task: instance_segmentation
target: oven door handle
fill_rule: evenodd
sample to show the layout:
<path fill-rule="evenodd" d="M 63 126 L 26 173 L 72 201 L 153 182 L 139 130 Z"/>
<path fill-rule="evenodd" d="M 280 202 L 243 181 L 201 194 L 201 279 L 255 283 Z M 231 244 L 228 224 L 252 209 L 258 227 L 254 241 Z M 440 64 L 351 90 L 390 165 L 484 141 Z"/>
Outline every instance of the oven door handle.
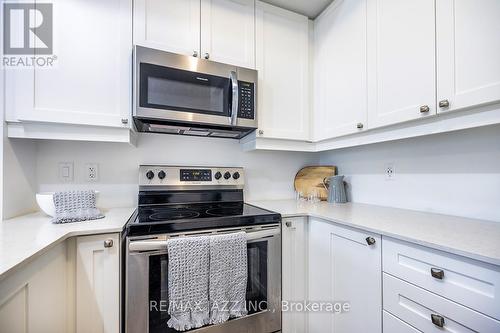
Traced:
<path fill-rule="evenodd" d="M 145 240 L 141 241 L 134 241 L 130 242 L 128 248 L 129 252 L 138 252 L 157 251 L 161 250 L 166 251 L 167 249 L 167 244 L 168 240 Z M 246 232 L 247 241 L 251 241 L 269 237 L 277 236 L 280 232 L 280 228 L 272 228 L 274 229 L 261 230 L 253 232 Z M 219 234 L 224 234 L 223 232 Z"/>
<path fill-rule="evenodd" d="M 238 82 L 237 75 L 236 71 L 231 71 L 230 73 L 231 91 L 232 95 L 230 117 L 230 123 L 232 126 L 236 126 L 237 120 L 238 109 L 239 101 L 239 95 Z"/>

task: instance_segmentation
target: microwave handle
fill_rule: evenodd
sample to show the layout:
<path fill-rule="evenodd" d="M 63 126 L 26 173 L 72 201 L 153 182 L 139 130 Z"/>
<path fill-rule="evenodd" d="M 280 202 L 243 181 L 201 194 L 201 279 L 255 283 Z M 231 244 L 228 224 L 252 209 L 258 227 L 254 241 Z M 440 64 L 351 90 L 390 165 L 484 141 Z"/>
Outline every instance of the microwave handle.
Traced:
<path fill-rule="evenodd" d="M 231 87 L 232 97 L 230 118 L 230 122 L 232 126 L 236 126 L 237 116 L 238 113 L 239 95 L 238 83 L 237 74 L 235 71 L 231 71 L 230 74 Z"/>

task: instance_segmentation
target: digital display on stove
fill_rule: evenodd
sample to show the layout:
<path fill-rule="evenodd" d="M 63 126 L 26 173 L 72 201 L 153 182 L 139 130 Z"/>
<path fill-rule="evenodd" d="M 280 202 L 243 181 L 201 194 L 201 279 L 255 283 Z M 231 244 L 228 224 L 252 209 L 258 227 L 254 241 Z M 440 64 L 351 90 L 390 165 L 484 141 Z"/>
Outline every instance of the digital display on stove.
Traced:
<path fill-rule="evenodd" d="M 212 171 L 209 169 L 181 169 L 180 172 L 180 181 L 212 181 Z"/>

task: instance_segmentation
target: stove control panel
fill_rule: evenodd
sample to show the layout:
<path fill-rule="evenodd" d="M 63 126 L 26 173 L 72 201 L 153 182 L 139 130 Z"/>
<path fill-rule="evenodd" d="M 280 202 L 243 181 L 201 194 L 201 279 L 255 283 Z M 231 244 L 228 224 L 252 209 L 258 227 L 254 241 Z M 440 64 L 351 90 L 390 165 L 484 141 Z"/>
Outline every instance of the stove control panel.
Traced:
<path fill-rule="evenodd" d="M 215 187 L 224 187 L 243 188 L 244 184 L 244 169 L 236 167 L 219 167 L 173 166 L 151 165 L 141 165 L 139 169 L 139 186 L 146 186 L 185 187 L 193 186 L 198 187 L 210 186 Z"/>

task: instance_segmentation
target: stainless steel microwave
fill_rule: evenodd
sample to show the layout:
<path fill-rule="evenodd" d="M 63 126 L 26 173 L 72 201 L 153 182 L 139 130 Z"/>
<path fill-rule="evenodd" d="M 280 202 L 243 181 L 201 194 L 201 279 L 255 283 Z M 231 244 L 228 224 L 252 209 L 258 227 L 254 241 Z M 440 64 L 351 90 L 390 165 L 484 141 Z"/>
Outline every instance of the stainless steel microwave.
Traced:
<path fill-rule="evenodd" d="M 134 46 L 134 121 L 138 131 L 210 137 L 242 138 L 257 128 L 256 96 L 257 86 L 257 71 L 250 69 L 219 63 L 208 60 L 148 48 L 140 46 Z"/>

